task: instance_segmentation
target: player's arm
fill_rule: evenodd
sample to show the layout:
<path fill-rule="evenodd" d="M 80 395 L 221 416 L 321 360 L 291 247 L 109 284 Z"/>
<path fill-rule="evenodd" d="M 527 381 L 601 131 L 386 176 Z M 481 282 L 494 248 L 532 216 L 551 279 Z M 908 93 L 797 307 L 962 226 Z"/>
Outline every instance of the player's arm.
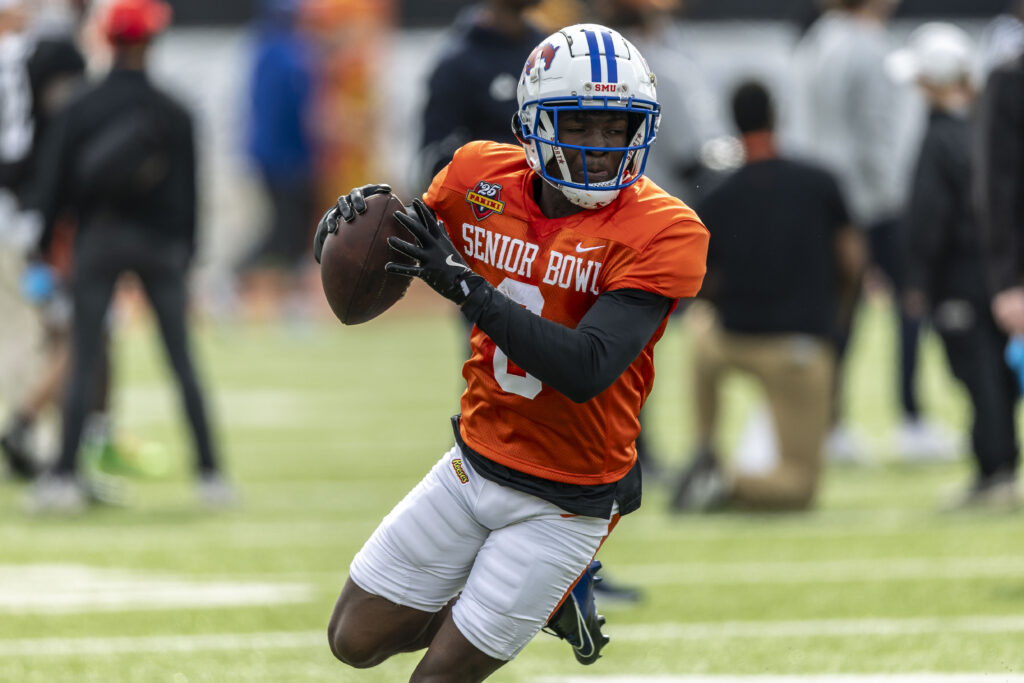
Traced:
<path fill-rule="evenodd" d="M 671 309 L 672 300 L 654 293 L 633 289 L 616 290 L 602 294 L 574 329 L 540 317 L 496 290 L 487 282 L 473 291 L 462 308 L 463 315 L 480 327 L 514 363 L 544 383 L 580 403 L 592 399 L 609 387 L 639 355 Z"/>
<path fill-rule="evenodd" d="M 74 144 L 73 114 L 69 106 L 56 116 L 43 138 L 35 173 L 31 179 L 25 195 L 25 210 L 37 213 L 41 230 L 38 241 L 38 251 L 45 255 L 49 250 L 57 217 L 66 207 L 69 198 L 68 185 L 69 151 Z"/>
<path fill-rule="evenodd" d="M 951 228 L 949 218 L 955 214 L 954 199 L 955 193 L 950 190 L 944 171 L 942 141 L 933 133 L 925 137 L 913 175 L 907 209 L 904 215 L 904 232 L 906 236 L 905 279 L 904 288 L 915 295 L 908 303 L 913 308 L 921 307 L 929 285 L 939 273 L 942 249 Z"/>
<path fill-rule="evenodd" d="M 577 402 L 583 402 L 596 396 L 613 383 L 640 353 L 671 308 L 672 300 L 659 295 L 632 289 L 615 290 L 601 295 L 576 328 L 572 329 L 534 314 L 501 293 L 466 265 L 449 238 L 443 224 L 421 200 L 415 199 L 411 209 L 394 214 L 416 238 L 418 245 L 391 236 L 388 243 L 392 248 L 415 259 L 419 265 L 412 266 L 393 262 L 386 265 L 387 271 L 421 278 L 436 291 L 460 306 L 465 317 L 476 324 L 522 369 Z"/>

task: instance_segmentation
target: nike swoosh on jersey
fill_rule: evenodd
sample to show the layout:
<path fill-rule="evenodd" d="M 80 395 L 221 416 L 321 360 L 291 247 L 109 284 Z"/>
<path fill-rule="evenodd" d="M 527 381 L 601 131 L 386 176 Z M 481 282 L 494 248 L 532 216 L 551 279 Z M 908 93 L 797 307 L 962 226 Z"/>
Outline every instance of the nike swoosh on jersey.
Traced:
<path fill-rule="evenodd" d="M 583 247 L 582 241 L 576 244 L 576 253 L 582 253 L 592 251 L 604 248 L 607 245 L 601 245 L 589 247 Z"/>

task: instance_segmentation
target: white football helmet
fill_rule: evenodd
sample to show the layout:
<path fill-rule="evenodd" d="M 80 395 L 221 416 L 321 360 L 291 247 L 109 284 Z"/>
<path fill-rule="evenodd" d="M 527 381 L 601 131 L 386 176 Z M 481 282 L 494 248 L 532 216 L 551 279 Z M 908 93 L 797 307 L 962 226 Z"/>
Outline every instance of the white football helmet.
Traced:
<path fill-rule="evenodd" d="M 519 82 L 517 93 L 519 109 L 513 121 L 513 127 L 524 148 L 529 166 L 566 196 L 572 203 L 587 209 L 601 208 L 613 201 L 621 189 L 635 182 L 643 174 L 650 148 L 655 139 L 660 115 L 656 92 L 656 79 L 640 52 L 617 31 L 595 24 L 578 24 L 563 29 L 549 36 L 536 47 L 527 60 Z M 629 113 L 630 136 L 627 147 L 590 147 L 566 144 L 559 141 L 559 114 L 568 111 L 613 111 Z M 602 182 L 574 182 L 562 151 L 564 147 L 582 150 L 585 165 L 587 151 L 624 152 L 616 178 Z M 549 172 L 548 163 L 555 158 L 556 173 Z"/>

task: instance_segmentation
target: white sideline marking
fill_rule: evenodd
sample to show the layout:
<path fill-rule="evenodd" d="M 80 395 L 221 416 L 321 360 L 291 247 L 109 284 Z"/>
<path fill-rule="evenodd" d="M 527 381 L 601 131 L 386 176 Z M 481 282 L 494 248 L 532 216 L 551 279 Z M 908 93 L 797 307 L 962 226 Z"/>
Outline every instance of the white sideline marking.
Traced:
<path fill-rule="evenodd" d="M 655 675 L 587 676 L 551 677 L 540 679 L 539 683 L 811 683 L 896 683 L 980 683 L 984 681 L 995 683 L 1024 683 L 1024 675 L 984 673 L 963 673 L 945 674 L 923 673 L 879 674 L 815 674 L 797 675 L 697 675 L 675 676 Z"/>
<path fill-rule="evenodd" d="M 692 623 L 673 623 L 609 626 L 606 633 L 614 639 L 624 641 L 663 641 L 735 638 L 793 638 L 849 636 L 885 636 L 954 633 L 997 633 L 1024 632 L 1024 615 L 992 616 L 986 615 L 955 617 L 821 619 L 778 621 L 735 621 Z"/>
<path fill-rule="evenodd" d="M 99 568 L 77 565 L 0 565 L 0 613 L 37 613 L 58 614 L 159 609 L 207 608 L 300 602 L 308 600 L 313 592 L 309 585 L 297 583 L 244 582 L 234 581 L 206 581 L 159 573 Z"/>
<path fill-rule="evenodd" d="M 886 582 L 896 580 L 958 580 L 968 578 L 992 578 L 1019 577 L 1024 574 L 1024 556 L 995 556 L 991 557 L 907 558 L 875 558 L 859 560 L 832 560 L 797 562 L 754 562 L 621 564 L 614 567 L 616 575 L 628 577 L 630 582 L 645 585 L 728 584 L 809 583 Z"/>
<path fill-rule="evenodd" d="M 174 652 L 185 653 L 205 651 L 288 649 L 314 647 L 328 648 L 326 630 L 322 631 L 235 633 L 190 635 L 97 637 L 77 638 L 47 638 L 0 640 L 0 657 L 104 655 L 156 652 Z"/>
<path fill-rule="evenodd" d="M 613 627 L 607 630 L 615 642 L 654 642 L 735 638 L 777 638 L 862 635 L 885 636 L 937 633 L 1003 633 L 1024 631 L 1024 615 L 1003 617 L 979 616 L 948 618 L 875 619 L 720 622 L 680 624 L 653 624 Z M 0 639 L 0 657 L 103 655 L 154 652 L 186 652 L 232 650 L 257 650 L 326 647 L 326 631 L 298 631 L 151 636 L 125 636 L 94 638 L 50 638 Z M 757 681 L 763 683 L 782 683 L 791 679 L 755 678 L 728 679 L 672 678 L 664 680 L 694 683 L 706 680 L 710 683 L 723 683 L 727 681 Z M 977 683 L 979 674 L 961 674 L 975 678 L 946 680 L 939 678 L 933 680 L 945 683 Z M 1024 683 L 1022 678 L 998 678 L 1000 682 Z M 603 680 L 659 681 L 658 678 L 624 679 L 602 679 Z M 814 675 L 809 679 L 843 681 L 843 678 L 827 679 Z M 554 679 L 564 682 L 577 679 Z M 809 678 L 792 679 L 805 681 Z"/>

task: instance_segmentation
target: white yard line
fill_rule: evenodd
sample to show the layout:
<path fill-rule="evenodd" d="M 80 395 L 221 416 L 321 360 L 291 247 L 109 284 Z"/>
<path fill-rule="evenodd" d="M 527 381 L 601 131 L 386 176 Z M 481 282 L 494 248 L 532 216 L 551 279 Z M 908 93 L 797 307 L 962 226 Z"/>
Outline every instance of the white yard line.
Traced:
<path fill-rule="evenodd" d="M 994 556 L 990 557 L 955 557 L 943 558 L 927 557 L 883 558 L 836 560 L 759 562 L 689 563 L 617 564 L 612 568 L 617 578 L 638 585 L 737 584 L 761 584 L 881 582 L 900 580 L 957 580 L 971 578 L 1003 578 L 1024 576 L 1024 556 Z"/>
<path fill-rule="evenodd" d="M 214 608 L 303 602 L 310 599 L 313 590 L 308 584 L 261 581 L 206 580 L 167 573 L 54 564 L 50 565 L 0 565 L 0 614 L 60 614 L 162 609 L 177 610 L 181 609 Z"/>
<path fill-rule="evenodd" d="M 1002 634 L 1024 632 L 1024 615 L 1016 616 L 975 616 L 948 618 L 873 619 L 838 619 L 826 620 L 718 622 L 681 624 L 673 623 L 609 627 L 607 631 L 617 642 L 655 642 L 739 638 L 802 638 L 848 636 L 891 636 L 943 633 Z M 147 636 L 0 639 L 0 657 L 81 656 L 160 652 L 188 652 L 234 650 L 294 649 L 326 647 L 325 631 L 314 631 L 236 633 Z M 663 679 L 691 683 L 705 680 L 716 683 L 735 680 L 768 683 L 782 683 L 792 680 L 826 680 L 816 676 L 804 678 L 753 678 Z M 983 681 L 976 674 L 963 674 L 974 678 L 960 679 L 934 679 L 945 683 Z M 1024 683 L 1024 679 L 999 677 L 992 680 Z M 613 680 L 657 681 L 657 678 L 620 679 Z M 883 679 L 891 683 L 905 679 Z"/>
<path fill-rule="evenodd" d="M 865 636 L 893 636 L 952 633 L 1013 633 L 1024 632 L 1024 615 L 991 616 L 987 615 L 954 617 L 876 618 L 792 620 L 780 621 L 736 621 L 693 623 L 670 623 L 615 626 L 611 623 L 605 631 L 615 640 L 636 642 L 657 641 L 688 641 L 704 639 L 741 638 L 795 638 Z"/>
<path fill-rule="evenodd" d="M 67 638 L 45 638 L 0 640 L 0 657 L 69 656 L 108 655 L 159 652 L 186 652 L 285 649 L 322 647 L 327 649 L 327 636 L 325 631 L 236 633 L 152 636 L 134 636 Z"/>
<path fill-rule="evenodd" d="M 538 683 L 986 683 L 1024 683 L 1024 675 L 998 673 L 959 673 L 947 674 L 925 673 L 875 674 L 823 674 L 815 673 L 798 675 L 753 675 L 749 676 L 735 675 L 692 675 L 676 676 L 654 675 L 650 676 L 634 675 L 546 677 L 539 679 Z"/>

